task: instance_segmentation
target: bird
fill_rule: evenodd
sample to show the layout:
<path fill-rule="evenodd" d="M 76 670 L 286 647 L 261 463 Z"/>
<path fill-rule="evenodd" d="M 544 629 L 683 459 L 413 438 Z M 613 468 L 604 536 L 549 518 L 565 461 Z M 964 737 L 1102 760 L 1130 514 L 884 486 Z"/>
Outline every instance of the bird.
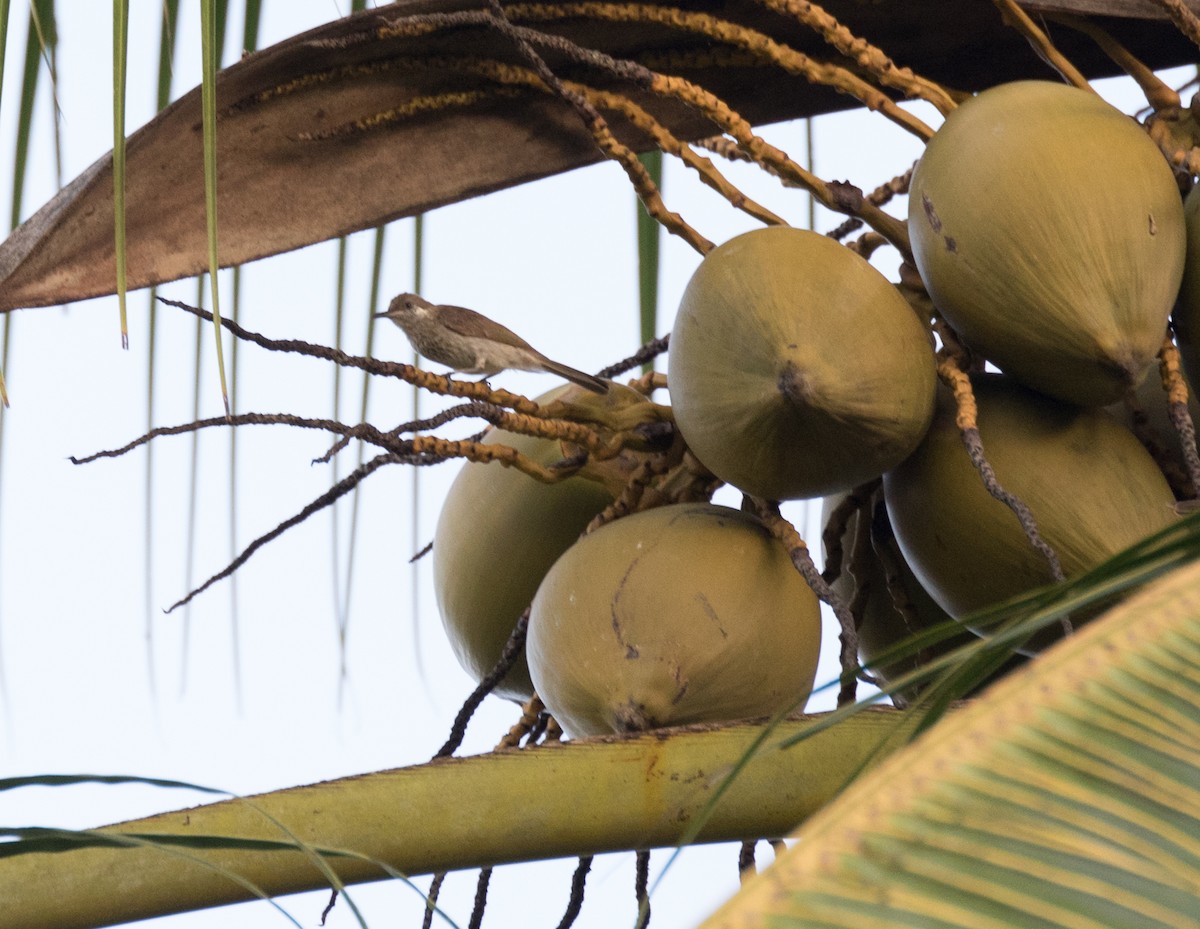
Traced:
<path fill-rule="evenodd" d="M 610 387 L 606 381 L 548 358 L 506 327 L 473 310 L 453 305 L 436 305 L 413 293 L 403 293 L 392 299 L 386 311 L 373 314 L 377 318 L 388 318 L 403 330 L 415 350 L 426 359 L 449 366 L 454 372 L 489 376 L 507 370 L 543 371 L 556 374 L 586 389 L 601 394 L 607 393 Z"/>

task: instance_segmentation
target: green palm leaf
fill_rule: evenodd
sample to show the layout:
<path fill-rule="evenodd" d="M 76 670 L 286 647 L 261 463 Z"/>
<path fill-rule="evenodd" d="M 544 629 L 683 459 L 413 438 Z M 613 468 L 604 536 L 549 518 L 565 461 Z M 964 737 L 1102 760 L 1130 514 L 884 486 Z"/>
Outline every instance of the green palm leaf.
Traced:
<path fill-rule="evenodd" d="M 705 929 L 768 927 L 954 927 L 958 929 L 1112 929 L 1183 929 L 1200 925 L 1200 566 L 1194 563 L 1167 575 L 1028 667 L 991 688 L 979 702 L 949 717 L 856 784 L 802 830 L 803 841 L 705 923 Z"/>
<path fill-rule="evenodd" d="M 160 834 L 171 845 L 188 835 L 205 837 L 212 850 L 196 849 L 197 863 L 148 847 L 104 846 L 0 858 L 0 886 L 5 889 L 4 919 L 25 929 L 81 929 L 252 899 L 247 884 L 273 895 L 331 886 L 306 854 L 271 847 L 229 852 L 230 839 L 257 843 L 300 842 L 313 848 L 342 850 L 344 857 L 327 861 L 346 884 L 386 877 L 380 862 L 405 875 L 672 843 L 762 733 L 762 725 L 691 726 L 660 733 L 453 758 L 160 815 L 97 831 L 102 836 L 136 835 L 144 842 Z M 899 712 L 871 711 L 787 750 L 780 743 L 809 724 L 807 719 L 786 721 L 744 768 L 706 823 L 699 840 L 718 841 L 750 835 L 779 835 L 829 801 L 845 782 L 905 721 Z M 514 797 L 537 797 L 537 828 L 530 828 L 530 805 Z"/>

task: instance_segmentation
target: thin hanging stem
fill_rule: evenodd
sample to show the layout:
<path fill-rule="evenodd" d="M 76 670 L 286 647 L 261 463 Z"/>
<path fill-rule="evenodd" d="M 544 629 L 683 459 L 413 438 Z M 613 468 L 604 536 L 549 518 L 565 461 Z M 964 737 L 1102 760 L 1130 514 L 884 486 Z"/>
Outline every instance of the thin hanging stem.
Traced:
<path fill-rule="evenodd" d="M 196 516 L 196 503 L 198 496 L 199 447 L 199 432 L 193 432 L 191 450 L 190 488 L 188 496 L 187 539 L 185 558 L 185 588 L 192 590 L 195 553 Z M 192 417 L 194 421 L 199 419 L 201 384 L 201 367 L 203 339 L 203 320 L 197 316 L 194 365 L 193 402 Z M 181 695 L 186 692 L 188 677 L 188 663 L 191 623 L 191 608 L 189 604 L 184 611 L 182 620 L 180 690 Z M 196 279 L 197 293 L 197 303 L 202 304 L 204 296 L 204 280 L 202 275 Z M 151 647 L 153 641 L 148 641 L 147 648 Z"/>
<path fill-rule="evenodd" d="M 243 690 L 238 588 L 238 579 L 236 574 L 230 577 L 230 631 L 231 639 L 235 705 L 240 712 L 243 705 Z M 232 429 L 229 435 L 229 535 L 230 557 L 235 557 L 238 552 L 237 515 L 238 511 L 237 492 L 237 452 L 238 430 Z M 234 338 L 231 345 L 231 368 L 233 379 L 230 403 L 230 413 L 235 415 L 238 409 L 237 400 L 239 341 Z M 241 296 L 241 267 L 234 267 L 232 277 L 232 321 L 239 323 Z"/>
<path fill-rule="evenodd" d="M 340 352 L 343 348 L 343 328 L 345 316 L 346 276 L 348 257 L 348 238 L 342 235 L 338 241 L 335 294 L 335 319 L 334 348 Z M 331 506 L 332 557 L 332 580 L 334 613 L 340 640 L 341 618 L 342 613 L 341 570 L 338 556 L 340 538 L 339 515 L 341 511 L 341 506 Z M 342 365 L 333 365 L 333 388 L 332 415 L 335 420 L 340 418 Z M 332 482 L 336 484 L 339 479 L 338 458 L 332 454 L 329 458 L 332 474 Z"/>
<path fill-rule="evenodd" d="M 421 571 L 414 559 L 410 573 L 412 643 L 418 677 L 428 691 L 428 686 L 422 657 L 420 612 L 421 594 L 420 583 Z M 411 493 L 410 504 L 411 520 L 410 547 L 415 553 L 422 548 L 420 513 L 421 487 L 421 470 L 414 468 L 411 472 Z M 424 271 L 424 214 L 418 214 L 414 219 L 413 292 L 420 294 L 423 289 Z M 421 401 L 422 391 L 414 388 L 412 392 L 412 421 L 421 419 Z M 415 366 L 417 359 L 415 351 L 412 359 Z"/>
<path fill-rule="evenodd" d="M 3 330 L 3 347 L 0 351 L 0 400 L 7 409 L 9 404 L 3 372 L 8 368 L 9 331 L 12 314 L 6 312 Z M 0 99 L 2 96 L 9 14 L 9 0 L 0 0 Z M 7 682 L 3 664 L 3 652 L 0 648 L 0 696 L 3 700 L 6 715 L 11 704 L 7 696 Z M 0 412 L 0 452 L 2 452 L 4 417 Z"/>
<path fill-rule="evenodd" d="M 112 156 L 116 277 L 122 349 L 129 350 L 127 307 L 125 184 L 126 165 L 125 132 L 125 111 L 127 76 L 128 16 L 128 0 L 113 0 L 113 147 Z"/>
<path fill-rule="evenodd" d="M 217 45 L 217 12 L 215 0 L 201 0 L 202 70 L 202 108 L 205 188 L 209 273 L 214 324 L 213 330 L 222 398 L 227 417 L 232 415 L 227 384 L 221 335 L 218 277 L 219 261 L 217 204 L 216 75 L 219 52 Z"/>
<path fill-rule="evenodd" d="M 148 672 L 152 693 L 155 687 L 154 654 L 154 625 L 157 615 L 153 602 L 154 554 L 154 521 L 153 516 L 154 460 L 153 449 L 147 445 L 144 502 L 144 634 Z M 156 110 L 163 110 L 170 101 L 172 65 L 178 16 L 178 0 L 165 0 L 160 34 L 158 72 L 156 86 Z M 152 287 L 149 292 L 148 309 L 146 419 L 146 431 L 153 429 L 155 414 L 155 395 L 157 348 L 157 316 L 158 312 L 157 287 Z"/>
<path fill-rule="evenodd" d="M 338 633 L 340 664 L 338 691 L 339 707 L 343 696 L 347 672 L 346 657 L 347 640 L 354 572 L 360 493 L 356 486 L 351 501 L 350 534 L 345 577 L 344 595 L 338 620 Z M 379 287 L 382 274 L 382 265 L 386 226 L 378 226 L 375 231 L 371 286 L 368 312 L 365 357 L 373 357 L 374 321 L 373 313 L 379 301 Z M 359 421 L 366 422 L 370 391 L 371 377 L 364 376 L 361 399 Z M 359 445 L 357 467 L 363 467 L 364 447 Z"/>

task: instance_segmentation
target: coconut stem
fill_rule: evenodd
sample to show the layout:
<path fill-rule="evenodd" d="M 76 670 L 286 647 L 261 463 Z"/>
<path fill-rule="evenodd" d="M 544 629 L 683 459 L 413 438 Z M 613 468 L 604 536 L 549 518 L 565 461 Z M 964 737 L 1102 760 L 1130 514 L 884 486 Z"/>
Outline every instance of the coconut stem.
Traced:
<path fill-rule="evenodd" d="M 1163 474 L 1177 499 L 1184 500 L 1192 497 L 1196 494 L 1191 481 L 1186 471 L 1162 442 L 1162 437 L 1151 425 L 1146 411 L 1137 398 L 1135 390 L 1130 389 L 1124 399 L 1124 405 L 1129 414 L 1131 430 L 1154 460 Z"/>
<path fill-rule="evenodd" d="M 638 908 L 638 914 L 634 929 L 646 929 L 649 923 L 651 914 L 650 901 L 648 892 L 650 855 L 649 850 L 639 850 L 636 854 L 635 895 Z"/>
<path fill-rule="evenodd" d="M 888 244 L 888 240 L 877 232 L 871 231 L 864 234 L 852 242 L 847 243 L 847 247 L 863 258 L 869 259 L 876 250 Z"/>
<path fill-rule="evenodd" d="M 633 355 L 602 369 L 598 376 L 611 379 L 643 365 L 667 351 L 669 344 L 669 333 L 643 344 Z"/>
<path fill-rule="evenodd" d="M 572 879 L 569 899 L 565 913 L 556 929 L 570 929 L 578 917 L 583 902 L 587 876 L 593 863 L 593 856 L 588 855 L 580 857 Z"/>
<path fill-rule="evenodd" d="M 574 110 L 596 145 L 606 158 L 616 161 L 626 173 L 637 195 L 649 214 L 671 233 L 679 236 L 704 256 L 715 246 L 692 227 L 677 213 L 667 209 L 657 185 L 634 151 L 618 140 L 611 130 L 609 124 L 590 100 L 558 78 L 528 38 L 535 36 L 545 46 L 573 57 L 578 47 L 561 37 L 516 27 L 509 20 L 506 12 L 498 0 L 489 0 L 489 9 L 493 14 L 485 23 L 512 42 L 520 54 L 549 89 Z M 591 64 L 618 64 L 605 56 L 580 50 Z"/>
<path fill-rule="evenodd" d="M 871 577 L 870 565 L 873 559 L 870 528 L 871 510 L 869 505 L 861 510 L 856 525 L 856 530 L 848 568 L 854 580 L 854 594 L 848 606 L 856 627 L 860 629 L 868 600 L 872 594 L 873 583 Z"/>
<path fill-rule="evenodd" d="M 1194 492 L 1200 491 L 1200 457 L 1198 453 L 1195 427 L 1186 403 L 1170 402 L 1168 406 L 1168 414 L 1180 440 L 1189 478 Z"/>
<path fill-rule="evenodd" d="M 522 707 L 522 716 L 497 743 L 496 750 L 519 747 L 521 740 L 527 735 L 531 735 L 537 728 L 542 717 L 545 707 L 539 696 L 535 693 Z"/>
<path fill-rule="evenodd" d="M 868 503 L 882 482 L 878 478 L 856 487 L 840 502 L 830 515 L 823 530 L 822 540 L 826 555 L 822 578 L 830 584 L 839 577 L 842 571 L 845 551 L 843 541 L 850 519 Z"/>
<path fill-rule="evenodd" d="M 488 694 L 503 680 L 524 650 L 530 612 L 528 606 L 518 620 L 495 666 L 479 683 L 463 704 L 455 718 L 447 740 L 434 756 L 436 758 L 452 755 L 462 743 L 470 719 Z"/>
<path fill-rule="evenodd" d="M 875 680 L 863 672 L 858 663 L 858 634 L 854 617 L 847 603 L 834 591 L 817 570 L 806 543 L 792 524 L 781 515 L 778 503 L 746 495 L 752 511 L 762 520 L 768 531 L 784 545 L 794 566 L 820 600 L 830 606 L 840 625 L 840 663 L 842 671 L 837 702 L 841 706 L 855 702 L 857 678 L 861 677 L 865 681 L 874 684 Z"/>
<path fill-rule="evenodd" d="M 1066 578 L 1056 553 L 1041 536 L 1032 513 L 1022 500 L 1003 488 L 1000 484 L 990 463 L 986 458 L 978 428 L 961 429 L 962 439 L 972 463 L 981 477 L 987 490 L 993 497 L 1006 505 L 1017 517 L 1031 545 L 1045 557 L 1049 565 L 1054 581 L 1060 582 Z"/>
<path fill-rule="evenodd" d="M 757 869 L 755 855 L 755 849 L 758 839 L 744 840 L 740 848 L 737 865 L 740 881 L 743 885 L 757 874 Z"/>
<path fill-rule="evenodd" d="M 467 929 L 480 929 L 486 907 L 488 890 L 493 869 L 489 866 L 480 870 L 473 907 Z"/>
<path fill-rule="evenodd" d="M 1062 76 L 1065 81 L 1085 90 L 1092 90 L 1087 80 L 1082 74 L 1054 45 L 1045 32 L 1038 27 L 1025 11 L 1021 9 L 1014 0 L 994 0 L 995 5 L 1000 9 L 1004 22 L 1021 33 L 1041 58 Z"/>
<path fill-rule="evenodd" d="M 662 476 L 668 469 L 668 463 L 665 458 L 657 457 L 641 462 L 629 477 L 625 487 L 617 497 L 592 519 L 584 530 L 584 534 L 590 533 L 614 520 L 629 514 L 640 508 L 644 497 L 652 481 Z"/>
<path fill-rule="evenodd" d="M 915 607 L 905 587 L 900 566 L 901 556 L 895 549 L 895 538 L 887 512 L 884 500 L 881 498 L 876 501 L 871 513 L 871 524 L 870 539 L 875 555 L 883 569 L 884 579 L 892 605 L 904 620 L 905 628 L 911 631 L 917 630 L 920 624 Z"/>
<path fill-rule="evenodd" d="M 952 111 L 957 105 L 951 93 L 933 80 L 921 77 L 908 68 L 899 66 L 879 48 L 856 36 L 833 16 L 816 3 L 793 0 L 760 0 L 764 6 L 777 12 L 795 17 L 801 23 L 820 34 L 824 41 L 873 77 L 881 84 L 899 89 L 907 96 L 928 101 L 944 116 Z"/>
<path fill-rule="evenodd" d="M 956 422 L 962 441 L 970 459 L 990 495 L 1007 506 L 1017 518 L 1030 544 L 1046 558 L 1054 582 L 1062 582 L 1066 578 L 1056 551 L 1041 537 L 1032 513 L 1023 501 L 1003 488 L 986 456 L 977 423 L 977 407 L 970 379 L 961 365 L 954 347 L 947 343 L 938 354 L 938 377 L 952 390 L 956 406 Z M 1070 619 L 1065 616 L 1061 622 L 1064 632 L 1070 634 L 1073 628 Z"/>
<path fill-rule="evenodd" d="M 1198 453 L 1195 427 L 1188 409 L 1189 389 L 1182 371 L 1182 363 L 1179 351 L 1168 335 L 1159 351 L 1159 364 L 1161 380 L 1167 395 L 1169 416 L 1179 438 L 1193 493 L 1200 494 L 1200 453 Z"/>
<path fill-rule="evenodd" d="M 1200 18 L 1181 0 L 1154 0 L 1166 12 L 1176 27 L 1195 44 L 1200 45 Z"/>
<path fill-rule="evenodd" d="M 430 888 L 426 896 L 426 910 L 422 925 L 422 929 L 431 929 L 432 921 L 440 894 L 441 887 L 444 882 L 447 872 L 440 872 L 433 875 Z"/>
<path fill-rule="evenodd" d="M 467 723 L 484 698 L 507 674 L 523 650 L 530 611 L 528 607 L 518 621 L 495 667 L 483 678 L 459 711 L 447 741 L 434 757 L 444 757 L 453 754 L 463 740 Z M 545 707 L 536 692 L 522 707 L 522 716 L 498 742 L 496 749 L 518 748 L 523 737 L 532 732 L 542 719 Z M 480 929 L 485 910 L 492 869 L 486 866 L 480 870 L 473 907 L 469 922 L 469 929 Z M 427 906 L 422 929 L 429 929 L 446 871 L 435 874 L 427 899 Z"/>
<path fill-rule="evenodd" d="M 1143 62 L 1135 56 L 1109 33 L 1082 17 L 1065 14 L 1050 14 L 1048 19 L 1065 25 L 1089 36 L 1113 62 L 1138 83 L 1151 107 L 1157 112 L 1181 107 L 1181 100 L 1177 91 L 1163 81 Z"/>

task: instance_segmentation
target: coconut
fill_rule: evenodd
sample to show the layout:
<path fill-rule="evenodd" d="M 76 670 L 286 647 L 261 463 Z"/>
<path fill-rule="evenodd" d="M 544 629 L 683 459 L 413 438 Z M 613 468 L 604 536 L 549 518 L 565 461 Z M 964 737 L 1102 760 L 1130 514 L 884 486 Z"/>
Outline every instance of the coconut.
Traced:
<path fill-rule="evenodd" d="M 765 716 L 783 708 L 802 706 L 813 684 L 820 645 L 819 604 L 781 545 L 754 516 L 718 505 L 691 503 L 666 506 L 620 519 L 587 535 L 568 550 L 548 572 L 533 602 L 526 651 L 536 691 L 564 730 L 575 737 L 650 729 L 670 725 Z"/>
<path fill-rule="evenodd" d="M 928 333 L 905 299 L 866 260 L 827 237 L 788 227 L 769 227 L 738 236 L 707 254 L 685 289 L 670 339 L 669 388 L 678 428 L 694 454 L 718 477 L 746 492 L 769 499 L 805 498 L 843 491 L 881 474 L 904 458 L 922 438 L 932 413 L 936 374 Z"/>
<path fill-rule="evenodd" d="M 1172 490 L 1147 451 L 1130 432 L 1102 409 L 1083 409 L 1042 396 L 1001 375 L 980 375 L 972 379 L 978 406 L 978 425 L 985 451 L 1000 484 L 1027 504 L 1046 543 L 1055 551 L 1068 578 L 1081 573 L 1176 520 Z M 1053 581 L 1047 561 L 1030 544 L 1012 510 L 989 495 L 968 456 L 955 423 L 955 405 L 948 391 L 939 391 L 938 409 L 927 437 L 912 456 L 883 478 L 887 509 L 900 548 L 919 581 L 945 611 L 957 619 Z"/>
<path fill-rule="evenodd" d="M 435 532 L 433 551 L 434 587 L 440 614 L 454 653 L 464 669 L 477 681 L 494 669 L 506 642 L 549 567 L 578 538 L 589 522 L 615 498 L 611 489 L 600 482 L 578 476 L 547 485 L 517 470 L 494 463 L 465 463 L 446 496 Z M 487 431 L 483 443 L 506 445 L 546 467 L 577 451 L 558 442 L 494 429 Z M 555 401 L 609 407 L 643 401 L 641 394 L 616 384 L 603 397 L 571 385 L 559 387 L 536 399 L 542 405 Z M 523 656 L 493 692 L 500 696 L 523 702 L 534 692 Z M 628 462 L 613 459 L 607 463 L 615 470 L 627 470 Z"/>
<path fill-rule="evenodd" d="M 923 587 L 904 558 L 897 544 L 885 511 L 876 513 L 875 508 L 884 496 L 880 487 L 871 498 L 866 512 L 874 514 L 873 525 L 862 518 L 864 511 L 856 511 L 847 521 L 841 538 L 845 558 L 841 572 L 831 583 L 831 587 L 846 603 L 855 605 L 860 658 L 882 686 L 887 686 L 909 673 L 956 649 L 979 641 L 979 637 L 965 628 L 917 651 L 911 650 L 911 639 L 952 620 Z M 830 516 L 846 497 L 842 495 L 824 498 L 822 520 L 827 527 Z M 906 688 L 892 697 L 901 706 L 921 692 L 922 685 Z M 1025 659 L 1015 657 L 1001 669 L 1007 672 Z M 909 647 L 903 656 L 888 656 L 889 651 Z"/>
<path fill-rule="evenodd" d="M 1090 92 L 1058 84 L 1025 80 L 992 88 L 958 106 L 930 141 L 912 177 L 909 202 L 909 228 L 916 265 L 938 309 L 969 345 L 1012 376 L 1045 394 L 1083 405 L 1111 404 L 1142 380 L 1160 348 L 1183 271 L 1185 230 L 1178 188 L 1165 159 L 1137 123 Z"/>

